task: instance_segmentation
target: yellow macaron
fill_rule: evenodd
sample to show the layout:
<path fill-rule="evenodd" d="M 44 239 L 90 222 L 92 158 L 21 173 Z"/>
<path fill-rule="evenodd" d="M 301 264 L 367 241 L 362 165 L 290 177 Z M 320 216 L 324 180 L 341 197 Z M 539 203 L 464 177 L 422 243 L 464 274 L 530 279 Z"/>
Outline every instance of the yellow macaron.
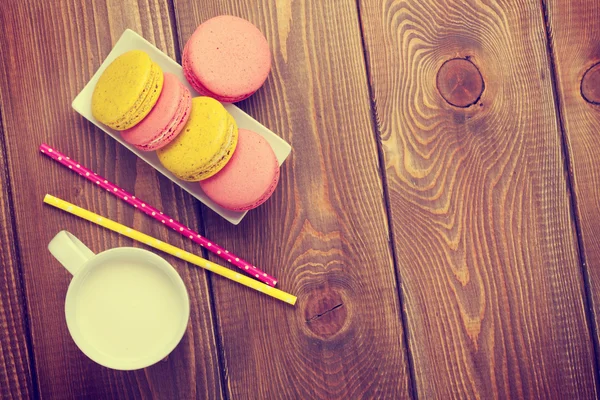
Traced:
<path fill-rule="evenodd" d="M 194 97 L 192 101 L 192 107 L 189 119 L 180 134 L 170 143 L 157 151 L 158 157 L 163 166 L 173 173 L 177 178 L 187 181 L 199 181 L 210 177 L 222 169 L 227 163 L 233 154 L 238 141 L 238 129 L 235 121 L 220 102 L 209 97 Z"/>
<path fill-rule="evenodd" d="M 148 54 L 140 50 L 132 50 L 117 57 L 105 70 L 100 77 L 95 87 L 92 97 L 92 113 L 97 120 L 113 129 L 121 131 L 131 128 L 141 121 L 151 110 L 156 103 L 162 90 L 164 77 L 161 68 L 153 62 Z"/>

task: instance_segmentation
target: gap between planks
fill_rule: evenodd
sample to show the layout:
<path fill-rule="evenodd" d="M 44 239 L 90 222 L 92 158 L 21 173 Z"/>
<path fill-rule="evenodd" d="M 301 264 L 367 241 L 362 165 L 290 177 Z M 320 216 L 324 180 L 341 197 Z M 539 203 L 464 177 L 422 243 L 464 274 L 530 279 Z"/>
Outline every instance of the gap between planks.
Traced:
<path fill-rule="evenodd" d="M 584 297 L 584 306 L 586 318 L 594 355 L 593 360 L 596 377 L 595 381 L 596 387 L 596 392 L 600 394 L 600 365 L 598 359 L 600 348 L 600 343 L 598 343 L 598 328 L 593 313 L 591 288 L 582 238 L 581 226 L 578 212 L 577 199 L 573 184 L 573 173 L 571 167 L 571 157 L 569 151 L 568 140 L 566 134 L 561 101 L 559 94 L 558 77 L 556 70 L 556 57 L 554 53 L 553 37 L 550 24 L 546 0 L 539 0 L 541 14 L 545 31 L 548 62 L 557 121 L 560 136 L 561 152 L 563 156 L 563 163 L 566 182 L 566 189 L 570 205 L 570 210 L 577 243 L 577 249 L 585 296 Z"/>
<path fill-rule="evenodd" d="M 389 235 L 388 242 L 391 251 L 399 303 L 399 316 L 403 332 L 403 345 L 407 359 L 409 377 L 408 375 L 410 397 L 414 399 L 418 399 L 418 394 L 415 379 L 415 370 L 413 356 L 409 344 L 409 336 L 408 319 L 404 304 L 404 297 L 398 264 L 390 204 L 389 189 L 387 183 L 387 175 L 385 166 L 384 151 L 377 119 L 376 104 L 374 98 L 374 94 L 371 82 L 371 72 L 368 54 L 367 55 L 361 10 L 360 0 L 356 0 L 358 22 L 361 39 L 361 44 L 365 69 L 371 119 L 372 131 L 376 141 L 380 176 L 381 181 Z"/>
<path fill-rule="evenodd" d="M 37 374 L 37 369 L 36 362 L 33 350 L 33 344 L 30 321 L 28 312 L 29 308 L 25 292 L 25 287 L 22 268 L 21 270 L 21 253 L 16 222 L 12 216 L 15 215 L 14 201 L 12 195 L 12 186 L 11 177 L 9 169 L 8 156 L 4 132 L 3 128 L 4 124 L 4 119 L 2 109 L 2 95 L 0 92 L 0 152 L 4 157 L 3 165 L 1 165 L 2 171 L 0 175 L 4 175 L 5 179 L 5 194 L 7 201 L 10 221 L 7 221 L 7 227 L 12 233 L 14 240 L 14 264 L 18 275 L 16 278 L 18 301 L 23 319 L 23 323 L 25 336 L 25 342 L 28 355 L 29 378 L 27 380 L 31 382 L 31 387 L 33 398 L 40 399 L 40 389 Z"/>
<path fill-rule="evenodd" d="M 229 394 L 227 390 L 228 382 L 222 337 L 219 329 L 218 320 L 213 287 L 212 274 L 205 271 L 207 282 L 209 305 L 211 312 L 211 318 L 217 353 L 217 361 L 219 368 L 219 378 L 221 391 L 221 395 L 224 400 L 229 400 Z M 175 8 L 174 0 L 167 0 L 167 6 L 169 14 L 170 26 L 172 33 L 174 49 L 176 61 L 181 64 L 182 60 L 179 26 Z M 195 202 L 197 214 L 200 222 L 198 227 L 200 235 L 205 236 L 206 228 L 203 216 L 203 207 L 199 202 Z M 208 250 L 201 246 L 201 253 L 203 258 L 209 259 Z"/>

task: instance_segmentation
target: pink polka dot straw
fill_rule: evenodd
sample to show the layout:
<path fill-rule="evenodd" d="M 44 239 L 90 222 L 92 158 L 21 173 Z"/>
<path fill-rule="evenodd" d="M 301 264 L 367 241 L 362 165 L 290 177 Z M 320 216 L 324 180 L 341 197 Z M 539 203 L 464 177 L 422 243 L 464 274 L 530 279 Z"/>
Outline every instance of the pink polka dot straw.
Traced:
<path fill-rule="evenodd" d="M 41 144 L 40 151 L 47 156 L 76 172 L 83 177 L 103 188 L 127 203 L 142 211 L 147 215 L 168 226 L 182 235 L 199 244 L 218 256 L 239 268 L 258 280 L 270 286 L 275 286 L 277 282 L 275 278 L 262 271 L 253 265 L 204 237 L 148 204 L 142 200 L 137 198 L 79 163 L 73 160 L 46 144 Z"/>

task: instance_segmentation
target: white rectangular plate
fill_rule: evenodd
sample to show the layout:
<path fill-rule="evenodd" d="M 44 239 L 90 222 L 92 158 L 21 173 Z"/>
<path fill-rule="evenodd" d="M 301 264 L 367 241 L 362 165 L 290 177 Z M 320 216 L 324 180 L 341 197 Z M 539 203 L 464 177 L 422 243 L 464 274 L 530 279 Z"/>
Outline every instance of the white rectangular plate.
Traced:
<path fill-rule="evenodd" d="M 153 61 L 159 65 L 163 71 L 171 73 L 178 77 L 183 84 L 189 89 L 193 97 L 198 95 L 187 82 L 183 74 L 182 67 L 161 51 L 132 30 L 127 29 L 122 35 L 100 67 L 89 82 L 73 101 L 72 106 L 76 111 L 160 172 L 228 221 L 236 225 L 242 220 L 247 212 L 236 212 L 225 209 L 212 202 L 204 193 L 197 182 L 186 182 L 177 178 L 160 164 L 155 152 L 143 152 L 123 141 L 119 133 L 104 125 L 94 118 L 91 111 L 91 100 L 93 91 L 100 76 L 105 69 L 116 57 L 130 50 L 142 50 L 149 54 Z M 234 117 L 239 128 L 247 129 L 261 134 L 271 145 L 281 166 L 291 151 L 291 146 L 281 138 L 234 105 L 223 103 L 228 112 Z"/>

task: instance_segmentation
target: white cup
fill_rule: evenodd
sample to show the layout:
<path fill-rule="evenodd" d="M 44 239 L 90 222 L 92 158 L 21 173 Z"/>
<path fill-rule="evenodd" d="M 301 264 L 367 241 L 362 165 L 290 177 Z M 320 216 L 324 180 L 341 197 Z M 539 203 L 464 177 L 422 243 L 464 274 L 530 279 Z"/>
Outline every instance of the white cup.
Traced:
<path fill-rule="evenodd" d="M 189 297 L 183 281 L 176 271 L 166 260 L 151 252 L 137 248 L 126 247 L 111 249 L 96 255 L 73 235 L 62 230 L 49 243 L 48 248 L 52 254 L 73 276 L 66 295 L 65 312 L 68 329 L 77 346 L 92 360 L 106 367 L 119 370 L 133 370 L 147 367 L 165 358 L 179 343 L 187 328 L 189 317 Z"/>

